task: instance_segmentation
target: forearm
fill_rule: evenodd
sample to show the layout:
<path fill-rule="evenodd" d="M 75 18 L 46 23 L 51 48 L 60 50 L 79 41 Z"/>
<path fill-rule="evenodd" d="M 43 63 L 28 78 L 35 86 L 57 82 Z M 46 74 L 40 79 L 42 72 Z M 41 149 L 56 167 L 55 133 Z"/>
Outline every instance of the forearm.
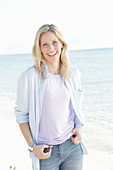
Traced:
<path fill-rule="evenodd" d="M 52 152 L 51 148 L 52 147 L 50 147 L 48 152 L 46 153 L 44 153 L 44 149 L 49 147 L 47 146 L 49 145 L 34 145 L 33 148 L 33 153 L 40 159 L 46 159 L 50 157 L 51 155 L 51 150 Z M 28 122 L 24 123 L 20 123 L 19 125 L 22 133 L 25 139 L 29 146 L 30 146 L 33 141 L 33 140 L 29 124 Z"/>
<path fill-rule="evenodd" d="M 29 123 L 30 122 L 26 122 L 24 123 L 20 123 L 19 126 L 24 137 L 28 145 L 30 146 L 30 145 L 33 141 L 33 140 L 30 128 Z"/>

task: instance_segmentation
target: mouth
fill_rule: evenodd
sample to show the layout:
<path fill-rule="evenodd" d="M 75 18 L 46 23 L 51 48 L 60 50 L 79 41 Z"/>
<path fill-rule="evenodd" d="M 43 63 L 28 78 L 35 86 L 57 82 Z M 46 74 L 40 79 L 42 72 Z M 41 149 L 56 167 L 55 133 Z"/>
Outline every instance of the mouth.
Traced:
<path fill-rule="evenodd" d="M 53 57 L 58 53 L 56 52 L 48 54 L 49 57 Z"/>

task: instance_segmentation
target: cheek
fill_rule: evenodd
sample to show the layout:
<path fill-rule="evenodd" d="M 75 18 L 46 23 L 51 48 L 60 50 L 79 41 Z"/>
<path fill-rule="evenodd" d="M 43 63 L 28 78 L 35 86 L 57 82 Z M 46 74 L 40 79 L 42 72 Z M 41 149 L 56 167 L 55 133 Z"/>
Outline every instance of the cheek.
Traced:
<path fill-rule="evenodd" d="M 61 46 L 59 45 L 58 44 L 55 48 L 56 50 L 61 51 Z"/>
<path fill-rule="evenodd" d="M 48 51 L 44 49 L 41 49 L 41 53 L 44 54 Z"/>

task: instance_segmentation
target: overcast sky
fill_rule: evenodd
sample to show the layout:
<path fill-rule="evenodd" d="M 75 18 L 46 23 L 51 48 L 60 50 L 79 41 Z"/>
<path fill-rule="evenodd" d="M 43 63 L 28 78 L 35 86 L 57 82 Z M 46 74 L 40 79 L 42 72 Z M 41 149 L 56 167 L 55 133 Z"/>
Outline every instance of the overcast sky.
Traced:
<path fill-rule="evenodd" d="M 36 32 L 40 26 L 47 23 L 51 24 L 52 23 L 58 26 L 67 42 L 70 49 L 83 49 L 98 48 L 113 47 L 113 0 L 0 0 L 0 54 L 28 53 L 31 53 L 34 40 Z"/>

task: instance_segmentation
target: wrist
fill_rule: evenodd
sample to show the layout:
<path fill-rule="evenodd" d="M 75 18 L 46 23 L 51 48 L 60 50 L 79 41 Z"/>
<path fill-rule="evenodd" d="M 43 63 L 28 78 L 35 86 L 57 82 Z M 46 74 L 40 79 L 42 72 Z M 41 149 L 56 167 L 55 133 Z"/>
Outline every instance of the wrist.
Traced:
<path fill-rule="evenodd" d="M 31 153 L 32 151 L 33 153 L 34 145 L 36 145 L 36 142 L 33 141 L 28 147 L 28 149 Z"/>
<path fill-rule="evenodd" d="M 76 129 L 82 129 L 82 127 L 81 126 L 77 126 Z"/>
<path fill-rule="evenodd" d="M 32 153 L 33 152 L 34 153 L 37 145 L 35 144 L 34 144 Z"/>

